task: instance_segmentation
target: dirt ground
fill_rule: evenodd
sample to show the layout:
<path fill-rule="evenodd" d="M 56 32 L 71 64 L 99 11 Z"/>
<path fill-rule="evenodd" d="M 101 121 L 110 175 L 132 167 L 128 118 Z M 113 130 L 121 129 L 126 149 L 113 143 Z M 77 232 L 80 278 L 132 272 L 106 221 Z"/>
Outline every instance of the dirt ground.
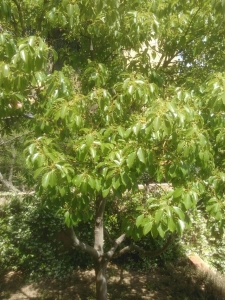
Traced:
<path fill-rule="evenodd" d="M 184 273 L 186 268 L 173 269 L 169 270 L 171 268 L 163 269 L 157 269 L 146 272 L 135 272 L 122 270 L 112 264 L 108 269 L 108 288 L 109 300 L 137 300 L 142 299 L 163 300 L 170 299 L 185 300 L 204 299 L 199 293 L 198 289 L 194 288 L 191 282 Z M 47 280 L 37 283 L 29 283 L 24 281 L 23 274 L 19 272 L 9 272 L 0 279 L 0 299 L 5 300 L 26 300 L 30 299 L 41 300 L 95 300 L 95 290 L 94 271 L 74 271 L 74 274 L 67 279 L 61 280 Z"/>

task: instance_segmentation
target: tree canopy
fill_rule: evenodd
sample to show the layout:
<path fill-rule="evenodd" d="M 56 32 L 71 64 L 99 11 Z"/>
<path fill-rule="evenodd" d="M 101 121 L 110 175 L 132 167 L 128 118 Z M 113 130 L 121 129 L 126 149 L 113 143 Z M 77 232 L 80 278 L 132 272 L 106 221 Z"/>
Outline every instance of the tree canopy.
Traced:
<path fill-rule="evenodd" d="M 74 244 L 90 254 L 96 259 L 110 259 L 127 235 L 135 240 L 147 234 L 164 237 L 169 233 L 182 233 L 188 221 L 188 212 L 201 203 L 216 221 L 222 232 L 224 224 L 224 137 L 225 83 L 224 66 L 225 52 L 224 15 L 225 5 L 224 1 L 139 0 L 135 1 L 117 0 L 86 0 L 68 1 L 46 0 L 33 1 L 2 0 L 0 6 L 0 94 L 2 135 L 12 129 L 18 130 L 17 122 L 25 129 L 33 130 L 33 137 L 29 140 L 27 150 L 27 162 L 34 170 L 37 191 L 49 205 L 53 203 L 64 211 L 66 223 L 70 227 L 81 221 L 95 219 L 95 240 L 93 248 L 81 242 L 73 230 Z M 103 241 L 103 215 L 110 205 L 118 205 L 123 220 L 119 238 L 115 240 L 111 249 L 105 252 Z M 135 196 L 138 191 L 138 180 L 145 171 L 154 183 L 166 182 L 173 187 L 141 201 Z M 16 123 L 6 121 L 12 115 L 20 118 Z M 30 120 L 26 119 L 27 114 L 35 117 Z"/>

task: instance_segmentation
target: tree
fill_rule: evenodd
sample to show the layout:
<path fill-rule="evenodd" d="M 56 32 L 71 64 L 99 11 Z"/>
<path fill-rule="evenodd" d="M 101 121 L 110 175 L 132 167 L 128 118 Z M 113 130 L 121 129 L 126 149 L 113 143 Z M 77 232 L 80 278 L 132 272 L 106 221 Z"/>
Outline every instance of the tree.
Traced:
<path fill-rule="evenodd" d="M 0 49 L 1 117 L 7 117 L 19 113 L 32 113 L 35 117 L 28 125 L 34 129 L 34 138 L 29 140 L 27 148 L 27 164 L 33 168 L 37 184 L 37 192 L 47 205 L 55 204 L 65 213 L 65 221 L 70 229 L 73 245 L 91 255 L 95 262 L 96 284 L 96 299 L 107 300 L 106 266 L 111 258 L 131 250 L 147 252 L 132 242 L 150 233 L 153 238 L 160 236 L 167 239 L 165 246 L 154 255 L 167 248 L 173 235 L 182 233 L 188 221 L 188 215 L 200 202 L 216 221 L 216 225 L 222 233 L 224 222 L 224 203 L 223 199 L 225 174 L 223 169 L 224 157 L 224 76 L 223 71 L 224 53 L 224 1 L 182 1 L 144 0 L 132 1 L 106 0 L 53 1 L 5 0 L 1 2 L 1 20 Z M 141 199 L 133 196 L 138 192 L 138 178 L 146 171 L 155 183 L 167 182 L 173 188 L 159 194 Z M 104 249 L 104 235 L 112 241 L 104 225 L 104 216 L 115 204 L 122 219 L 119 236 L 113 240 L 111 248 Z M 93 219 L 94 245 L 89 245 L 79 240 L 76 225 L 81 221 L 85 221 Z M 122 244 L 127 237 L 131 237 L 131 244 L 123 248 Z M 28 123 L 22 121 L 22 127 Z M 18 103 L 22 104 L 18 110 Z"/>

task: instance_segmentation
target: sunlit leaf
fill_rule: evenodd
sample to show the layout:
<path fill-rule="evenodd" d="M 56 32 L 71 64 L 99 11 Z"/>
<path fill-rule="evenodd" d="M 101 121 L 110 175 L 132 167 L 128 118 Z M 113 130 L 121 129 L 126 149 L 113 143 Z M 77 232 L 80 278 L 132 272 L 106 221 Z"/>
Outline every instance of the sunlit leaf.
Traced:
<path fill-rule="evenodd" d="M 138 216 L 136 220 L 136 225 L 138 228 L 141 224 L 144 217 L 143 213 L 142 215 Z"/>
<path fill-rule="evenodd" d="M 152 222 L 147 222 L 149 223 L 146 223 L 143 229 L 143 234 L 145 235 L 149 233 L 151 231 L 152 227 Z"/>
<path fill-rule="evenodd" d="M 143 149 L 141 148 L 139 148 L 137 152 L 137 155 L 139 159 L 142 163 L 145 163 L 146 161 L 145 157 L 145 153 Z"/>
<path fill-rule="evenodd" d="M 134 152 L 132 152 L 132 153 L 128 155 L 126 162 L 127 161 L 128 168 L 129 167 L 130 169 L 133 165 L 137 154 Z"/>

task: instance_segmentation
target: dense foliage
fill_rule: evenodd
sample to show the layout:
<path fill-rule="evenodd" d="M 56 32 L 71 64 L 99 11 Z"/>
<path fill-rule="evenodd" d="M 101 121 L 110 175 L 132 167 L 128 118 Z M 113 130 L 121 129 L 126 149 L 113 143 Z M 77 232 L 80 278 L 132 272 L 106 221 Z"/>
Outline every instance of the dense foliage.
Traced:
<path fill-rule="evenodd" d="M 183 250 L 186 255 L 198 255 L 206 262 L 210 265 L 213 270 L 221 272 L 223 274 L 225 274 L 224 251 L 225 245 L 224 240 L 221 236 L 219 229 L 215 224 L 215 220 L 213 217 L 209 218 L 209 217 L 205 212 L 199 209 L 192 214 L 191 218 L 191 222 L 192 226 L 185 232 L 182 238 L 179 243 Z"/>
<path fill-rule="evenodd" d="M 11 270 L 23 271 L 23 274 L 29 279 L 37 280 L 45 278 L 62 278 L 70 276 L 73 269 L 86 268 L 93 268 L 93 261 L 83 252 L 77 250 L 71 251 L 69 247 L 69 239 L 64 222 L 63 216 L 56 214 L 56 209 L 45 207 L 39 205 L 38 200 L 33 197 L 20 199 L 16 198 L 8 199 L 6 204 L 0 207 L 0 255 L 0 267 L 1 271 L 0 276 L 6 271 Z M 174 261 L 181 252 L 175 243 L 170 251 L 154 259 L 143 256 L 139 257 L 134 253 L 129 254 L 124 257 L 115 259 L 113 262 L 117 264 L 122 268 L 136 270 L 149 270 L 158 265 L 162 265 L 167 261 Z M 92 224 L 89 222 L 80 224 L 77 228 L 82 238 L 91 243 L 93 238 L 93 234 L 91 230 Z M 163 244 L 163 240 L 159 239 L 155 241 L 145 237 L 138 245 L 153 250 L 158 248 Z M 107 221 L 110 228 L 114 228 L 115 222 L 113 216 Z M 112 230 L 116 235 L 116 230 Z M 107 240 L 105 244 L 110 244 Z"/>
<path fill-rule="evenodd" d="M 68 248 L 65 247 L 62 237 L 67 235 L 64 233 L 65 227 L 63 218 L 57 215 L 55 210 L 39 206 L 37 200 L 32 197 L 27 199 L 8 199 L 7 204 L 0 207 L 0 213 L 1 217 L 0 224 L 0 242 L 1 256 L 0 260 L 1 274 L 6 270 L 18 270 L 23 271 L 24 275 L 36 280 L 41 278 L 42 279 L 46 277 L 53 278 L 63 278 L 68 276 L 74 268 L 91 266 L 91 262 L 81 251 L 75 251 L 72 255 Z M 88 226 L 86 226 L 86 231 L 82 233 L 86 240 L 90 240 L 90 230 L 88 233 Z"/>
<path fill-rule="evenodd" d="M 90 254 L 95 259 L 97 281 L 97 299 L 106 299 L 105 270 L 107 263 L 116 253 L 121 254 L 132 249 L 141 250 L 132 243 L 121 250 L 120 245 L 128 237 L 135 241 L 150 233 L 153 238 L 168 238 L 172 234 L 182 234 L 189 221 L 189 213 L 200 203 L 214 221 L 216 232 L 223 233 L 224 225 L 224 183 L 225 179 L 224 164 L 224 85 L 225 79 L 223 65 L 225 52 L 224 17 L 225 1 L 212 1 L 142 0 L 132 1 L 108 0 L 103 2 L 99 0 L 57 1 L 3 0 L 1 4 L 0 35 L 1 134 L 20 129 L 33 131 L 27 146 L 27 163 L 34 171 L 37 192 L 45 204 L 57 206 L 65 214 L 65 222 L 70 229 L 74 245 Z M 122 221 L 110 249 L 104 248 L 104 216 L 108 218 L 114 205 Z M 137 197 L 139 177 L 146 171 L 153 183 L 169 183 L 169 188 L 151 195 L 148 199 Z M 93 219 L 94 246 L 87 245 L 79 240 L 73 226 Z M 14 117 L 16 123 L 8 121 L 8 117 Z"/>
<path fill-rule="evenodd" d="M 0 245 L 1 253 L 0 264 L 1 274 L 8 270 L 22 270 L 24 274 L 30 279 L 39 280 L 47 277 L 52 278 L 61 278 L 68 277 L 74 269 L 81 268 L 93 268 L 93 261 L 83 253 L 77 250 L 72 252 L 66 247 L 65 240 L 67 237 L 63 217 L 56 213 L 54 208 L 47 208 L 39 205 L 38 200 L 33 198 L 19 199 L 15 198 L 7 200 L 7 204 L 0 207 Z M 157 266 L 164 266 L 172 262 L 176 262 L 185 255 L 196 253 L 222 273 L 225 273 L 224 258 L 224 241 L 211 235 L 208 227 L 206 226 L 207 222 L 204 218 L 202 212 L 198 210 L 193 217 L 192 224 L 192 228 L 186 231 L 179 243 L 177 239 L 170 249 L 161 255 L 153 259 L 144 255 L 139 255 L 134 252 L 113 260 L 121 268 L 132 270 L 150 270 Z M 163 245 L 163 239 L 150 240 L 147 236 L 138 242 L 138 245 L 144 248 L 154 250 Z M 90 230 L 91 223 L 81 224 L 78 228 L 83 240 L 84 239 L 91 242 L 93 235 Z M 115 216 L 112 212 L 107 225 L 116 235 L 115 222 Z M 180 244 L 182 245 L 183 249 L 181 249 Z"/>

